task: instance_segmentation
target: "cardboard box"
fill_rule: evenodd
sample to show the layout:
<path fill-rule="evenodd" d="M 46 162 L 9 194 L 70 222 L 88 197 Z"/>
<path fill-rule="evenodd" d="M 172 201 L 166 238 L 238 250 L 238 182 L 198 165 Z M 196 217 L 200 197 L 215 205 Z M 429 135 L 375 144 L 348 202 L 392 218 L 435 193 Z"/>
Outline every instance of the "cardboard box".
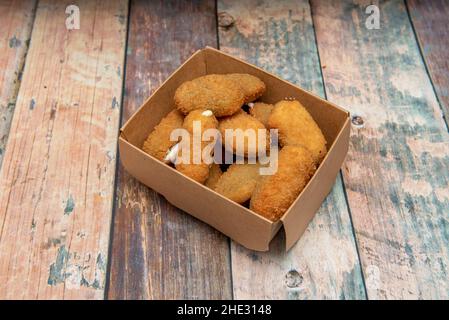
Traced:
<path fill-rule="evenodd" d="M 268 251 L 270 242 L 282 226 L 285 230 L 286 240 L 286 250 L 290 249 L 303 233 L 324 199 L 331 190 L 348 149 L 350 126 L 349 113 L 341 108 L 274 75 L 238 59 L 208 47 L 195 53 L 165 81 L 124 125 L 121 129 L 119 140 L 120 159 L 128 172 L 144 184 L 161 194 L 172 204 L 215 228 L 247 248 L 259 251 Z M 174 108 L 173 98 L 176 89 L 184 82 L 203 75 L 215 73 L 221 74 L 232 73 L 246 73 L 255 75 L 265 82 L 267 90 L 260 100 L 269 103 L 274 103 L 287 97 L 294 97 L 306 107 L 320 127 L 328 143 L 328 153 L 310 181 L 286 213 L 277 222 L 273 222 L 255 213 L 243 206 L 231 201 L 210 189 L 181 174 L 173 168 L 155 159 L 141 150 L 142 145 L 147 136 L 166 114 Z"/>

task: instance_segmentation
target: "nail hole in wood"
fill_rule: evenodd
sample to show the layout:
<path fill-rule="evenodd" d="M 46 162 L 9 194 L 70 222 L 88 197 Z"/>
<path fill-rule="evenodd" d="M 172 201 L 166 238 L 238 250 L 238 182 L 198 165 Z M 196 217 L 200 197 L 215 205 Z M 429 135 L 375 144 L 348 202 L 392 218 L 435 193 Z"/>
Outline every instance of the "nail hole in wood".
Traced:
<path fill-rule="evenodd" d="M 285 277 L 285 283 L 287 287 L 291 288 L 295 288 L 299 287 L 302 283 L 303 282 L 303 278 L 299 272 L 297 270 L 293 269 L 289 271 L 288 271 Z"/>
<path fill-rule="evenodd" d="M 234 25 L 235 21 L 235 19 L 230 15 L 226 12 L 220 12 L 218 15 L 218 22 L 219 26 L 226 29 L 229 28 Z"/>
<path fill-rule="evenodd" d="M 364 125 L 364 120 L 361 116 L 357 115 L 353 115 L 351 119 L 352 124 L 357 127 L 363 127 Z"/>

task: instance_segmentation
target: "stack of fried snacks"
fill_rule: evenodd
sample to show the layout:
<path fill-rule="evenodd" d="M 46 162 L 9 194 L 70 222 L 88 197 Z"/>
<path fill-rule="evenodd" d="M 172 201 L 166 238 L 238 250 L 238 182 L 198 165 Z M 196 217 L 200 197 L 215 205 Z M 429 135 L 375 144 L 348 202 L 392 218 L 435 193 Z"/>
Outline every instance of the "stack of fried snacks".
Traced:
<path fill-rule="evenodd" d="M 174 95 L 174 108 L 149 134 L 142 147 L 145 152 L 159 160 L 175 167 L 181 173 L 237 203 L 248 206 L 253 211 L 272 221 L 277 221 L 288 209 L 304 188 L 327 153 L 326 140 L 319 127 L 305 107 L 297 100 L 283 100 L 273 104 L 257 100 L 262 97 L 266 89 L 265 83 L 252 74 L 211 74 L 185 82 L 179 86 Z M 260 136 L 256 136 L 256 144 L 251 146 L 249 137 L 244 136 L 244 158 L 257 157 L 259 151 L 270 152 L 269 129 L 278 129 L 280 152 L 277 161 L 277 169 L 272 175 L 261 175 L 260 170 L 263 166 L 257 162 L 234 163 L 227 167 L 213 163 L 178 163 L 177 159 L 181 156 L 179 141 L 171 141 L 170 136 L 173 130 L 182 128 L 188 131 L 190 141 L 194 138 L 194 122 L 199 120 L 201 132 L 208 129 L 218 129 L 221 135 L 221 145 L 227 146 L 225 138 L 228 129 L 240 129 L 246 133 L 248 129 L 256 132 L 265 131 L 266 150 L 258 150 Z M 236 143 L 234 138 L 233 147 L 225 151 L 236 154 Z M 204 150 L 210 141 L 201 141 L 200 151 Z M 190 159 L 195 153 L 191 150 Z"/>

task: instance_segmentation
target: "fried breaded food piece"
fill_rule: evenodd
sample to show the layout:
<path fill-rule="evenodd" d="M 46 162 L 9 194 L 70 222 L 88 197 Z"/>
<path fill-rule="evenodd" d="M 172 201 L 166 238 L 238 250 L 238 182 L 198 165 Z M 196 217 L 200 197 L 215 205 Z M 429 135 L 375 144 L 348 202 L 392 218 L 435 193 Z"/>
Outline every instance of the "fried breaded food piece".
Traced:
<path fill-rule="evenodd" d="M 176 129 L 181 128 L 183 123 L 184 117 L 182 113 L 175 109 L 166 116 L 159 123 L 148 136 L 143 145 L 142 150 L 159 160 L 163 161 L 168 151 L 177 141 L 170 141 L 170 135 L 172 131 Z"/>
<path fill-rule="evenodd" d="M 268 120 L 274 107 L 274 105 L 261 102 L 255 102 L 252 107 L 249 108 L 249 111 L 250 115 L 254 117 L 260 121 L 264 126 L 268 128 Z"/>
<path fill-rule="evenodd" d="M 312 156 L 309 150 L 302 146 L 286 146 L 279 151 L 278 160 L 278 171 L 273 175 L 268 175 L 264 176 L 258 181 L 251 198 L 250 205 L 250 209 L 272 221 L 277 221 L 288 209 L 306 185 L 315 171 L 316 167 Z"/>
<path fill-rule="evenodd" d="M 201 134 L 206 130 L 211 128 L 216 129 L 218 125 L 218 121 L 211 110 L 204 110 L 198 109 L 190 112 L 184 119 L 182 127 L 189 131 L 193 135 L 193 129 L 194 121 L 200 121 Z"/>
<path fill-rule="evenodd" d="M 244 156 L 256 156 L 258 151 L 259 135 L 258 129 L 265 130 L 266 136 L 265 134 L 266 141 L 265 145 L 268 150 L 270 142 L 269 137 L 269 133 L 267 132 L 265 126 L 259 121 L 242 110 L 229 117 L 224 118 L 220 120 L 218 128 L 222 137 L 222 144 L 230 151 L 236 153 L 237 149 L 237 145 L 238 141 L 243 141 Z M 226 130 L 233 129 L 234 133 L 238 133 L 234 130 L 241 129 L 242 131 L 240 139 L 239 136 L 234 134 L 233 139 L 233 146 L 231 150 L 226 144 Z M 245 133 L 246 130 L 253 130 L 256 143 L 248 143 L 252 141 L 250 133 Z"/>
<path fill-rule="evenodd" d="M 176 169 L 177 170 L 181 173 L 198 182 L 202 184 L 204 184 L 207 179 L 208 179 L 209 175 L 210 167 L 208 164 L 204 163 L 195 164 L 191 161 L 193 161 L 193 149 L 191 149 L 190 152 L 190 163 L 179 163 L 175 165 Z M 180 151 L 181 156 L 182 155 L 182 151 Z"/>
<path fill-rule="evenodd" d="M 264 82 L 255 76 L 249 74 L 237 73 L 227 74 L 226 76 L 231 79 L 237 82 L 242 89 L 244 93 L 245 97 L 244 103 L 248 103 L 253 101 L 257 99 L 262 96 L 266 89 L 266 86 Z"/>
<path fill-rule="evenodd" d="M 193 80 L 185 82 L 177 88 L 174 96 L 174 100 L 176 108 L 186 115 L 191 111 L 197 109 L 210 109 L 216 117 L 228 116 L 233 114 L 239 110 L 244 103 L 245 96 L 243 91 L 238 83 L 225 75 L 212 74 L 197 78 Z"/>
<path fill-rule="evenodd" d="M 201 163 L 194 163 L 194 143 L 196 140 L 192 138 L 194 133 L 193 128 L 194 121 L 200 121 L 201 133 L 200 131 L 201 136 L 206 129 L 217 128 L 218 122 L 214 115 L 208 110 L 194 110 L 188 114 L 184 120 L 183 128 L 190 132 L 190 141 L 188 141 L 190 149 L 190 163 L 178 163 L 175 165 L 176 169 L 185 175 L 200 183 L 205 183 L 209 176 L 210 165 L 201 161 L 204 159 L 200 159 Z M 200 147 L 201 152 L 211 141 L 201 141 Z M 182 155 L 182 147 L 179 154 L 180 158 Z M 188 142 L 182 141 L 183 144 Z"/>
<path fill-rule="evenodd" d="M 219 164 L 214 163 L 210 168 L 209 175 L 209 176 L 205 183 L 206 186 L 212 189 L 215 189 L 216 186 L 218 181 L 222 175 L 222 171 Z"/>
<path fill-rule="evenodd" d="M 302 145 L 309 149 L 316 163 L 319 164 L 327 153 L 325 137 L 312 117 L 309 113 L 300 103 L 301 102 L 294 100 L 296 101 L 281 101 L 276 103 L 268 121 L 269 128 L 274 128 L 278 129 L 279 137 L 279 142 L 281 146 L 296 145 Z"/>
<path fill-rule="evenodd" d="M 228 169 L 221 177 L 218 181 L 214 190 L 227 198 L 240 204 L 244 203 L 250 199 L 256 185 L 256 184 L 260 177 L 259 171 L 260 165 L 258 164 L 232 164 Z"/>

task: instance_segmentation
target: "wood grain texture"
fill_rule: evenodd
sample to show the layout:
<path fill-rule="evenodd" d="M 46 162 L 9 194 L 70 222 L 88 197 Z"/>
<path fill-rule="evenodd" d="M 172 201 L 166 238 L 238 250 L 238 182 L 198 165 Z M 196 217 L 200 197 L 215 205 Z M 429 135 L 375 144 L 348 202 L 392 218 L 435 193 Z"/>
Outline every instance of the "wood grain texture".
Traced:
<path fill-rule="evenodd" d="M 231 298 L 231 279 L 229 253 L 229 240 L 217 231 L 169 204 L 163 197 L 135 180 L 120 166 L 119 171 L 112 253 L 109 298 L 116 299 L 220 299 Z M 124 100 L 123 121 L 129 118 L 154 90 L 186 59 L 196 50 L 208 45 L 216 47 L 216 18 L 214 1 L 178 1 L 135 1 L 131 3 L 126 75 L 126 93 Z M 175 185 L 172 192 L 176 192 Z"/>
<path fill-rule="evenodd" d="M 333 189 L 303 236 L 295 246 L 286 254 L 283 235 L 279 235 L 273 240 L 269 252 L 261 253 L 248 250 L 233 242 L 232 247 L 232 269 L 234 298 L 242 299 L 363 299 L 365 294 L 363 282 L 349 215 L 345 200 L 342 182 L 339 176 Z M 219 42 L 221 50 L 242 58 L 322 96 L 324 93 L 310 10 L 308 1 L 226 1 L 222 0 L 218 2 L 219 22 L 222 26 L 219 30 Z M 233 20 L 233 24 L 229 26 L 226 22 Z"/>
<path fill-rule="evenodd" d="M 413 25 L 420 44 L 422 55 L 423 55 L 438 98 L 444 113 L 447 125 L 449 122 L 449 80 L 449 31 L 448 27 L 449 13 L 449 0 L 435 0 L 431 1 L 417 0 L 408 0 L 407 3 L 411 19 Z"/>
<path fill-rule="evenodd" d="M 123 61 L 125 52 L 127 1 L 77 1 L 81 17 L 81 28 L 77 30 L 67 30 L 65 9 L 72 1 L 42 0 L 37 7 L 33 32 L 0 176 L 0 299 L 72 299 L 76 298 L 101 299 L 104 295 L 115 170 L 116 146 L 120 110 L 118 102 L 121 98 Z"/>
<path fill-rule="evenodd" d="M 372 1 L 315 1 L 311 3 L 321 63 L 327 67 L 323 71 L 328 99 L 347 108 L 355 115 L 349 153 L 343 170 L 345 183 L 368 292 L 368 299 L 401 299 L 418 298 L 447 299 L 449 295 L 448 267 L 449 263 L 449 135 L 444 124 L 441 111 L 421 57 L 403 1 L 379 1 L 380 17 L 380 30 L 365 28 L 366 15 L 365 9 Z"/>
<path fill-rule="evenodd" d="M 1 165 L 6 144 L 10 128 L 11 120 L 13 115 L 20 83 L 20 79 L 27 51 L 34 18 L 36 2 L 35 0 L 1 0 L 0 3 L 0 116 L 0 165 Z"/>

